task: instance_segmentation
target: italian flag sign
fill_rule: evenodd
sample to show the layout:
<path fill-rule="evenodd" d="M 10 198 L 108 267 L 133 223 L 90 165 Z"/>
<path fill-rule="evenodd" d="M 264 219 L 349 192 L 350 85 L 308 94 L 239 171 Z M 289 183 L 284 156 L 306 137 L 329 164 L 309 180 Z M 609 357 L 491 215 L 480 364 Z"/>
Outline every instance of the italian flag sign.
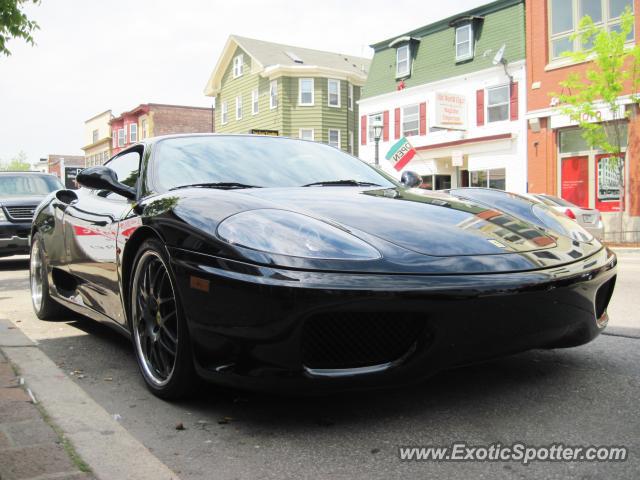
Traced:
<path fill-rule="evenodd" d="M 391 162 L 394 168 L 399 171 L 416 155 L 416 151 L 407 139 L 408 138 L 404 137 L 394 144 L 385 156 L 386 159 Z"/>

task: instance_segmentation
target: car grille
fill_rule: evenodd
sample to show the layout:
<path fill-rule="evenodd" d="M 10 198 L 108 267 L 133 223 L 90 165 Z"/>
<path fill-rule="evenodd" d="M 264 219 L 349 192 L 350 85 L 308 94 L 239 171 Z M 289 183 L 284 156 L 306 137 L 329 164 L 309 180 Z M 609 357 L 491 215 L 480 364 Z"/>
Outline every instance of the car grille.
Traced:
<path fill-rule="evenodd" d="M 35 210 L 36 206 L 5 206 L 5 208 L 9 217 L 14 220 L 32 220 Z"/>
<path fill-rule="evenodd" d="M 605 313 L 613 292 L 616 280 L 616 276 L 614 276 L 603 284 L 598 290 L 596 294 L 595 304 L 596 318 L 598 319 Z"/>
<path fill-rule="evenodd" d="M 302 335 L 302 362 L 309 369 L 345 369 L 379 365 L 397 360 L 407 353 L 415 343 L 424 327 L 424 323 L 413 314 L 390 312 L 335 312 L 314 315 L 305 322 Z"/>

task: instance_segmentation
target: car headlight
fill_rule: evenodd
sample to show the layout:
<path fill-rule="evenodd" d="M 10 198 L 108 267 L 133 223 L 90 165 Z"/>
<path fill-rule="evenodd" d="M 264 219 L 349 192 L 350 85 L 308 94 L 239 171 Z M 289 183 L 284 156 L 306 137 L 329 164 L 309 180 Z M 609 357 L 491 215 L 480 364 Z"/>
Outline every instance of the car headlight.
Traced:
<path fill-rule="evenodd" d="M 305 215 L 279 209 L 258 209 L 232 215 L 220 223 L 217 230 L 218 236 L 230 244 L 272 254 L 318 259 L 349 260 L 374 260 L 382 257 L 375 248 L 349 233 L 337 227 Z"/>
<path fill-rule="evenodd" d="M 7 221 L 7 219 L 3 209 L 1 205 L 0 206 L 0 221 Z"/>

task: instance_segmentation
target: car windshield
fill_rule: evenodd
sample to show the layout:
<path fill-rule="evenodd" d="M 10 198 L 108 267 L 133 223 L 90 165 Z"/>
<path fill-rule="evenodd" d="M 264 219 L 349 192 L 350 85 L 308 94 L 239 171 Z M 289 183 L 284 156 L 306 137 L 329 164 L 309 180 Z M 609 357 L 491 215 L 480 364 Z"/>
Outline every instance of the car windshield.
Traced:
<path fill-rule="evenodd" d="M 232 183 L 260 187 L 296 187 L 314 184 L 330 186 L 332 181 L 341 188 L 363 184 L 391 187 L 395 186 L 391 179 L 360 160 L 335 148 L 318 143 L 283 138 L 242 136 L 191 136 L 165 139 L 159 142 L 154 156 L 155 180 L 161 192 L 184 185 L 199 184 Z"/>
<path fill-rule="evenodd" d="M 0 196 L 18 196 L 45 195 L 53 191 L 63 188 L 58 179 L 50 175 L 0 175 Z"/>
<path fill-rule="evenodd" d="M 577 206 L 561 198 L 553 196 L 542 194 L 538 196 L 547 204 L 552 206 L 575 207 Z"/>

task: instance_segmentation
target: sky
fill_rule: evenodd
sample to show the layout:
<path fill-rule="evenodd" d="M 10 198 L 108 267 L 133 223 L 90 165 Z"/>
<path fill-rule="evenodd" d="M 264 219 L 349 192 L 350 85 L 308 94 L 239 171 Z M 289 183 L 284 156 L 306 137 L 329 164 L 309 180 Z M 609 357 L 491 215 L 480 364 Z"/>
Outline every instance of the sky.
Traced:
<path fill-rule="evenodd" d="M 228 36 L 232 34 L 305 47 L 368 57 L 374 55 L 369 45 L 488 2 L 484 0 L 370 0 L 366 1 L 328 0 L 317 1 L 295 0 L 235 0 L 231 1 L 197 0 L 42 0 L 41 5 L 26 7 L 26 14 L 41 26 L 35 33 L 36 46 L 30 46 L 19 40 L 9 41 L 12 56 L 0 57 L 0 160 L 7 161 L 21 151 L 26 153 L 31 164 L 50 154 L 81 155 L 84 142 L 84 120 L 110 108 L 116 116 L 142 103 L 151 102 L 211 107 L 213 98 L 204 96 L 203 90 Z"/>

